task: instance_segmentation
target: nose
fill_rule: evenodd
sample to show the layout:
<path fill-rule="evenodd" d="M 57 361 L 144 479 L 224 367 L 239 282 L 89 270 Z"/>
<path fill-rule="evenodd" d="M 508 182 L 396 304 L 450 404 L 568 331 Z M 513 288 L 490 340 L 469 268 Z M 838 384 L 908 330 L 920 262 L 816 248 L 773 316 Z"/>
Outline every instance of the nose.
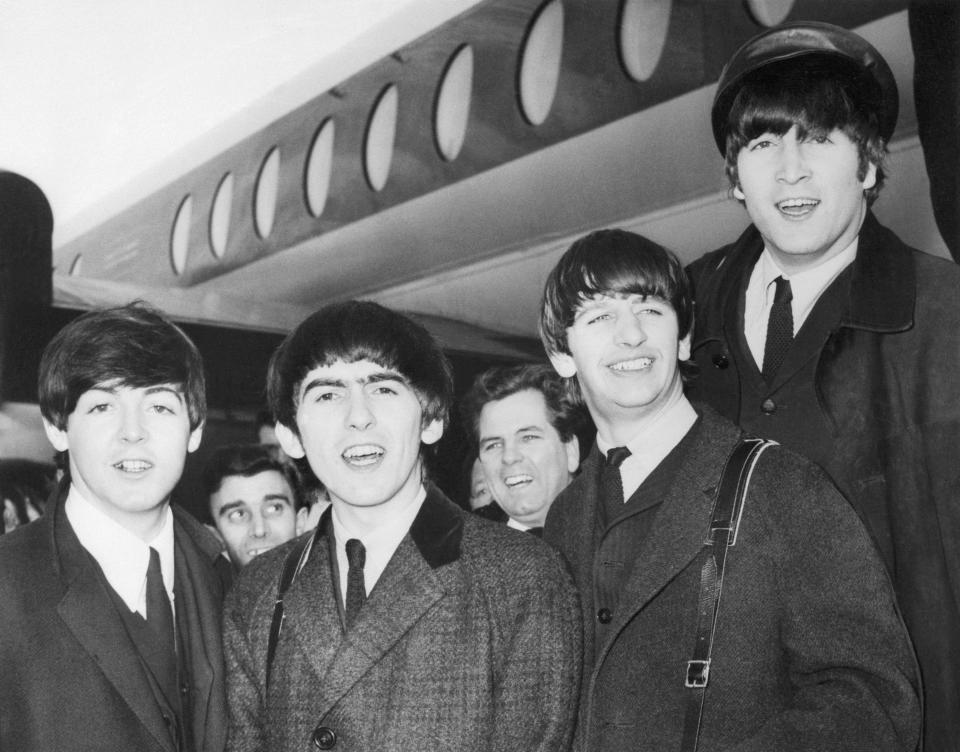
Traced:
<path fill-rule="evenodd" d="M 250 531 L 251 537 L 258 538 L 262 538 L 266 536 L 268 527 L 262 516 L 258 514 L 254 514 L 252 517 L 251 529 Z"/>
<path fill-rule="evenodd" d="M 778 180 L 791 184 L 798 182 L 809 176 L 809 168 L 805 156 L 803 145 L 796 137 L 795 128 L 785 135 L 782 141 L 780 152 L 780 162 L 777 174 Z"/>
<path fill-rule="evenodd" d="M 347 420 L 349 426 L 357 430 L 364 430 L 370 427 L 374 422 L 374 417 L 369 405 L 368 400 L 366 395 L 361 389 L 351 397 Z"/>
<path fill-rule="evenodd" d="M 121 438 L 125 441 L 131 443 L 135 443 L 144 439 L 146 435 L 146 430 L 140 412 L 135 409 L 123 409 L 121 416 Z"/>
<path fill-rule="evenodd" d="M 522 459 L 522 454 L 519 450 L 519 445 L 513 441 L 507 441 L 504 444 L 501 460 L 503 464 L 508 465 L 516 463 Z"/>
<path fill-rule="evenodd" d="M 646 338 L 644 329 L 641 320 L 638 316 L 631 312 L 627 315 L 622 316 L 618 319 L 617 338 L 619 343 L 626 346 L 635 346 L 643 343 Z"/>

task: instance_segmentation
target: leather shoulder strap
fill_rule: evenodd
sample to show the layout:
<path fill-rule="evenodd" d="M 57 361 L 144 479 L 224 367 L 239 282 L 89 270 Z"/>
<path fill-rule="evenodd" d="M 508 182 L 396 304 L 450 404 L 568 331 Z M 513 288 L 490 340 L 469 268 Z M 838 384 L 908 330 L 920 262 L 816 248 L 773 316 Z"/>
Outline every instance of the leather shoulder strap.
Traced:
<path fill-rule="evenodd" d="M 266 666 L 265 689 L 269 688 L 273 661 L 284 621 L 284 606 L 283 599 L 285 594 L 308 560 L 316 535 L 306 537 L 292 548 L 285 559 L 278 586 L 267 649 Z"/>
<path fill-rule="evenodd" d="M 687 664 L 685 686 L 689 689 L 684 731 L 681 747 L 682 752 L 695 752 L 698 743 L 705 692 L 709 679 L 712 650 L 716 629 L 727 549 L 735 545 L 752 472 L 761 453 L 777 442 L 755 438 L 744 438 L 736 446 L 726 462 L 716 494 L 708 537 L 704 543 L 706 559 L 701 572 L 696 640 L 692 657 Z"/>

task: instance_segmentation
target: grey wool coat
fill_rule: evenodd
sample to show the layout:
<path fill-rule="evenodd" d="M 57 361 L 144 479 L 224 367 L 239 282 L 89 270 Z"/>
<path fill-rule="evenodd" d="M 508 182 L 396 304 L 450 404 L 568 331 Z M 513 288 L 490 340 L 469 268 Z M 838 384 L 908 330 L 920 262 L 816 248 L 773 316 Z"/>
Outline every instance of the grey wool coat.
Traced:
<path fill-rule="evenodd" d="M 176 752 L 177 746 L 139 655 L 116 609 L 95 560 L 81 545 L 64 512 L 65 484 L 49 515 L 0 538 L 0 749 L 4 752 L 114 752 L 121 749 L 142 752 Z M 225 586 L 219 543 L 188 513 L 174 506 L 178 625 L 186 623 L 194 634 L 189 682 L 194 748 L 197 752 L 222 752 L 226 737 L 225 679 L 221 641 L 221 611 Z"/>
<path fill-rule="evenodd" d="M 327 747 L 345 752 L 384 752 L 415 749 L 419 752 L 561 752 L 570 746 L 580 677 L 581 627 L 577 593 L 557 554 L 538 539 L 465 513 L 431 487 L 419 514 L 366 601 L 351 631 L 343 631 L 331 559 L 333 535 L 329 509 L 321 520 L 308 562 L 285 595 L 286 617 L 273 664 L 269 691 L 265 691 L 265 658 L 280 569 L 292 543 L 259 557 L 246 569 L 227 599 L 225 626 L 230 724 L 227 748 L 236 752 L 289 752 Z"/>
<path fill-rule="evenodd" d="M 750 752 L 789 750 L 793 752 L 914 750 L 919 738 L 920 712 L 915 662 L 880 558 L 857 516 L 816 466 L 776 445 L 762 453 L 752 476 L 735 547 L 729 549 L 700 737 L 700 750 Z M 625 578 L 619 601 L 602 641 L 593 652 L 599 604 L 595 595 L 596 549 L 606 531 L 597 528 L 601 455 L 594 447 L 578 478 L 560 495 L 548 514 L 544 539 L 557 546 L 569 562 L 581 594 L 585 623 L 584 684 L 576 748 L 599 752 L 679 750 L 687 704 L 686 668 L 694 647 L 703 550 L 720 473 L 742 432 L 706 407 L 681 447 L 680 467 Z"/>

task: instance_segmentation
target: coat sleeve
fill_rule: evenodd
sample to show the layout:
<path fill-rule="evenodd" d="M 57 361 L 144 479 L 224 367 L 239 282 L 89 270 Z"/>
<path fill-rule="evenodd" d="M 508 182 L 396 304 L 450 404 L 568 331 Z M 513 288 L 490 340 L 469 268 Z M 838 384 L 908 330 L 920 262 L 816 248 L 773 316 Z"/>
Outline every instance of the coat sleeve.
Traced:
<path fill-rule="evenodd" d="M 554 552 L 543 549 L 544 556 L 531 558 L 519 564 L 513 592 L 497 608 L 499 612 L 499 648 L 497 653 L 491 749 L 503 752 L 562 752 L 570 747 L 576 718 L 581 675 L 582 627 L 578 597 L 570 577 Z"/>
<path fill-rule="evenodd" d="M 229 725 L 226 752 L 268 752 L 265 729 L 265 709 L 261 687 L 261 677 L 262 669 L 255 658 L 258 652 L 250 643 L 236 590 L 227 597 L 223 623 L 224 654 L 227 672 L 227 701 Z"/>

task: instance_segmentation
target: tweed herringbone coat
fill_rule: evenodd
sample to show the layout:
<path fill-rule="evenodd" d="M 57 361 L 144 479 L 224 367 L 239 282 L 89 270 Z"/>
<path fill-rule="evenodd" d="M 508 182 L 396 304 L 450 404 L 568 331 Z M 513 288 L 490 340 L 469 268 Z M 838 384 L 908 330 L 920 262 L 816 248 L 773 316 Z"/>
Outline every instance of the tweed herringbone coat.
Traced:
<path fill-rule="evenodd" d="M 414 750 L 421 752 L 563 752 L 571 742 L 580 676 L 581 624 L 576 592 L 556 553 L 536 538 L 465 513 L 432 487 L 412 526 L 367 599 L 352 629 L 344 631 L 331 559 L 332 529 L 328 511 L 321 520 L 309 561 L 285 595 L 286 618 L 274 660 L 269 691 L 265 690 L 265 657 L 280 569 L 291 544 L 257 558 L 229 595 L 225 616 L 225 648 L 228 663 L 229 749 L 238 752 L 291 752 L 319 747 L 354 752 Z"/>
<path fill-rule="evenodd" d="M 910 645 L 878 554 L 855 513 L 816 466 L 782 448 L 773 446 L 762 454 L 753 473 L 735 546 L 729 549 L 709 679 L 705 697 L 700 750 L 750 752 L 913 751 L 919 736 L 918 678 Z M 586 626 L 584 684 L 576 749 L 594 752 L 661 752 L 679 749 L 688 699 L 684 679 L 695 644 L 701 571 L 716 487 L 727 458 L 739 440 L 741 430 L 705 407 L 685 445 L 676 476 L 637 552 L 603 639 L 594 647 L 598 613 L 604 606 L 595 596 L 596 567 L 605 564 L 595 553 L 606 531 L 597 526 L 601 456 L 594 446 L 577 479 L 559 495 L 548 515 L 544 539 L 558 547 L 569 562 L 581 593 Z"/>

